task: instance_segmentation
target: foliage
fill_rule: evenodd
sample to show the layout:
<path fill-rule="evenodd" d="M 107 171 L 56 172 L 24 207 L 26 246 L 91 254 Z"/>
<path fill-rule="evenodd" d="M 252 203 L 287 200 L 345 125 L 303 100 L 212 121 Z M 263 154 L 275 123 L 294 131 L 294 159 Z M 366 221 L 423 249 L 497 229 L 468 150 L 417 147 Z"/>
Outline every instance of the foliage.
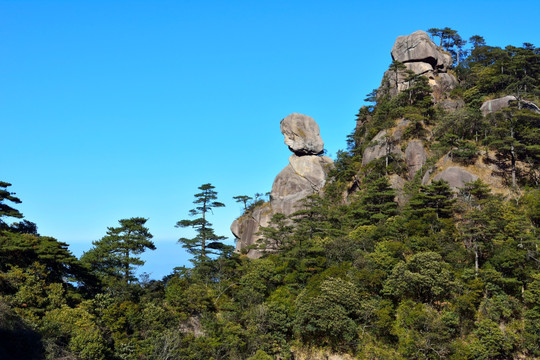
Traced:
<path fill-rule="evenodd" d="M 107 235 L 101 239 L 92 243 L 94 247 L 82 255 L 81 261 L 89 266 L 102 280 L 105 283 L 112 287 L 121 284 L 125 288 L 136 279 L 134 275 L 135 266 L 141 266 L 145 262 L 135 255 L 140 255 L 147 249 L 154 250 L 156 245 L 150 240 L 153 236 L 145 226 L 147 219 L 139 217 L 134 218 L 118 220 L 121 226 L 117 227 L 109 227 L 107 231 Z"/>
<path fill-rule="evenodd" d="M 214 186 L 209 183 L 201 185 L 198 189 L 202 191 L 194 195 L 196 199 L 192 202 L 197 205 L 194 209 L 190 210 L 190 216 L 201 216 L 192 220 L 185 219 L 177 222 L 176 227 L 191 227 L 196 231 L 197 235 L 191 239 L 182 237 L 178 241 L 190 254 L 194 255 L 193 263 L 203 262 L 207 260 L 209 255 L 223 250 L 225 246 L 222 242 L 226 238 L 215 234 L 211 224 L 207 219 L 207 214 L 215 208 L 226 206 L 222 203 L 217 201 L 217 193 Z"/>
<path fill-rule="evenodd" d="M 17 204 L 21 203 L 20 199 L 16 197 L 14 193 L 7 190 L 12 184 L 0 180 L 0 231 L 8 227 L 3 218 L 7 217 L 22 218 L 23 216 L 19 211 L 9 205 L 5 203 L 6 200 L 12 203 Z"/>

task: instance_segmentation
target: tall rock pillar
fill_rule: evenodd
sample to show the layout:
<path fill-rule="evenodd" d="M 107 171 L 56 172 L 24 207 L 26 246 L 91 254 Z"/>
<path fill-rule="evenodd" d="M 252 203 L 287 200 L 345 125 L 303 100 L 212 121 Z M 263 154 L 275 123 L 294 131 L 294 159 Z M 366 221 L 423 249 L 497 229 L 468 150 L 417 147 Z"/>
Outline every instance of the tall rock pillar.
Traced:
<path fill-rule="evenodd" d="M 321 191 L 325 184 L 328 172 L 333 165 L 333 161 L 329 157 L 320 155 L 324 149 L 324 144 L 320 135 L 319 127 L 313 118 L 297 113 L 293 113 L 283 119 L 280 124 L 282 134 L 285 136 L 285 143 L 293 153 L 289 159 L 289 163 L 275 178 L 270 196 L 270 201 L 258 206 L 235 220 L 231 226 L 231 230 L 237 240 L 236 250 L 240 251 L 257 243 L 260 238 L 258 234 L 259 228 L 268 226 L 273 215 L 277 213 L 289 215 L 301 209 L 301 202 L 305 197 Z M 258 250 L 253 248 L 248 250 L 247 255 L 252 258 L 258 258 L 262 253 Z"/>

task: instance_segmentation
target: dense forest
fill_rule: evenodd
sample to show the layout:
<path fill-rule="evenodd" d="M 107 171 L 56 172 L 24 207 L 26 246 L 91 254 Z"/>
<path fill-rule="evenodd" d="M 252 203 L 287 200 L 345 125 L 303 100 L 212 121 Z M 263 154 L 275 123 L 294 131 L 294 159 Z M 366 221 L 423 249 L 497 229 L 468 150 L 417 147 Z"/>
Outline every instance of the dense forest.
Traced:
<path fill-rule="evenodd" d="M 441 105 L 426 78 L 404 70 L 404 64 L 391 62 L 388 73 L 404 73 L 409 87 L 396 93 L 390 80 L 366 97 L 371 105 L 360 108 L 353 133 L 348 136 L 348 149 L 339 152 L 324 191 L 305 198 L 302 209 L 289 216 L 275 214 L 269 226 L 261 228 L 257 249 L 264 255 L 254 260 L 224 244 L 222 234 L 215 233 L 210 222 L 211 209 L 224 206 L 212 184 L 203 184 L 194 195 L 194 209 L 175 225 L 195 229 L 195 237 L 178 240 L 191 256 L 192 267 L 177 267 L 161 280 L 135 277 L 135 270 L 144 263 L 138 255 L 155 246 L 144 218 L 121 219 L 78 260 L 69 250 L 68 245 L 38 233 L 38 227 L 18 212 L 17 184 L 0 181 L 0 359 L 251 359 L 435 359 L 540 359 L 540 114 L 524 104 L 540 104 L 540 50 L 530 43 L 502 48 L 489 46 L 480 35 L 464 41 L 455 30 L 446 28 L 428 30 L 438 47 L 452 56 L 454 65 L 448 70 L 459 82 L 444 98 L 462 105 L 451 110 Z M 365 165 L 361 158 L 377 132 L 392 128 L 399 119 L 409 120 L 403 138 L 424 139 L 432 154 L 422 169 L 403 188 L 400 202 L 389 178 L 407 171 L 402 159 L 390 153 Z M 422 185 L 423 174 L 443 155 L 460 164 L 493 163 L 507 190 L 497 191 L 479 179 L 456 191 L 443 180 Z M 516 97 L 508 107 L 484 116 L 479 108 L 484 101 L 508 95 Z M 248 213 L 265 201 L 240 194 L 236 198 Z"/>

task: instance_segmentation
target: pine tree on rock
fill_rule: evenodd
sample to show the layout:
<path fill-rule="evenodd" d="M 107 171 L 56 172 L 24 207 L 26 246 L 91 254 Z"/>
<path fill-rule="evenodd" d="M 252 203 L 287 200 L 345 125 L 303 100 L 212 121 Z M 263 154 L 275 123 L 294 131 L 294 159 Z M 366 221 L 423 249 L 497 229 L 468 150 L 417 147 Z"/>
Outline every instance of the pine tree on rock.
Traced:
<path fill-rule="evenodd" d="M 201 216 L 192 220 L 183 219 L 177 222 L 176 227 L 191 227 L 196 231 L 197 235 L 193 238 L 181 238 L 177 241 L 191 254 L 195 256 L 193 263 L 199 263 L 207 260 L 209 254 L 216 254 L 216 250 L 220 250 L 226 247 L 222 242 L 226 237 L 216 235 L 211 223 L 207 219 L 208 212 L 212 212 L 212 208 L 225 207 L 223 203 L 217 201 L 217 193 L 214 186 L 209 183 L 201 185 L 198 189 L 202 191 L 194 195 L 196 199 L 192 202 L 197 205 L 194 209 L 190 210 L 190 216 Z"/>
<path fill-rule="evenodd" d="M 248 209 L 248 202 L 253 199 L 252 197 L 245 195 L 237 195 L 239 196 L 234 196 L 233 199 L 238 203 L 239 203 L 243 204 L 244 208 L 244 212 L 246 212 Z"/>

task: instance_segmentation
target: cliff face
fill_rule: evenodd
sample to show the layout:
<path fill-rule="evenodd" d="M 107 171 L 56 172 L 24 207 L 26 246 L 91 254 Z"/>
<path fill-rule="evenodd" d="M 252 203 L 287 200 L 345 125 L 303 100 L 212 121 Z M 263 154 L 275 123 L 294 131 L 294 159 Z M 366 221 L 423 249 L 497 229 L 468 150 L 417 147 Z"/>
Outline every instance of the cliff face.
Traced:
<path fill-rule="evenodd" d="M 254 208 L 235 220 L 231 226 L 231 230 L 237 240 L 236 245 L 237 252 L 247 248 L 247 256 L 253 258 L 258 258 L 262 253 L 254 247 L 260 238 L 258 234 L 260 227 L 267 227 L 273 215 L 279 213 L 289 215 L 301 209 L 301 202 L 305 197 L 321 191 L 325 184 L 328 172 L 333 164 L 333 160 L 326 156 L 320 156 L 324 149 L 324 144 L 320 135 L 318 125 L 313 118 L 297 113 L 293 113 L 282 120 L 280 124 L 281 131 L 285 138 L 285 143 L 293 153 L 289 159 L 289 163 L 276 177 L 273 183 L 269 201 Z"/>

